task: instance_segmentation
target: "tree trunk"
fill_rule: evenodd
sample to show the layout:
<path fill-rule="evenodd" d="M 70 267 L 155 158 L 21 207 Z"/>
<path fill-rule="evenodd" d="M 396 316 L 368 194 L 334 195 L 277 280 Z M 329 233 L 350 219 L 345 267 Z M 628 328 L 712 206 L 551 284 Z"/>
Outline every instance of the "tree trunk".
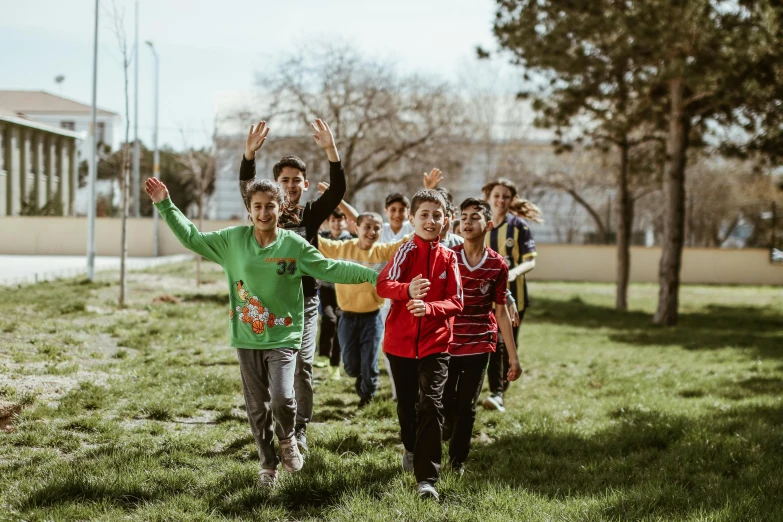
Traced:
<path fill-rule="evenodd" d="M 204 188 L 202 187 L 199 193 L 198 205 L 199 213 L 199 231 L 204 231 Z M 202 256 L 197 254 L 196 259 L 196 281 L 198 287 L 201 283 L 201 270 Z M 203 179 L 201 182 L 203 183 Z"/>
<path fill-rule="evenodd" d="M 630 244 L 633 222 L 633 209 L 634 203 L 629 191 L 628 181 L 629 173 L 629 144 L 624 140 L 620 146 L 620 167 L 617 182 L 617 203 L 616 207 L 617 217 L 616 229 L 617 233 L 617 252 L 616 309 L 624 311 L 628 309 L 628 290 L 630 267 Z"/>
<path fill-rule="evenodd" d="M 685 175 L 686 157 L 690 127 L 690 119 L 683 112 L 684 84 L 682 78 L 675 78 L 669 81 L 669 87 L 671 102 L 663 184 L 664 206 L 664 231 L 662 245 L 662 252 L 659 269 L 659 300 L 654 322 L 666 326 L 675 326 L 678 319 L 678 298 L 682 253 L 684 238 L 685 206 Z"/>
<path fill-rule="evenodd" d="M 130 160 L 130 155 L 128 152 L 127 140 L 123 150 L 123 160 L 121 184 L 121 213 L 122 217 L 121 230 L 121 255 L 120 278 L 119 308 L 124 308 L 126 293 L 126 261 L 128 248 L 127 227 L 127 223 L 129 204 L 129 182 Z"/>

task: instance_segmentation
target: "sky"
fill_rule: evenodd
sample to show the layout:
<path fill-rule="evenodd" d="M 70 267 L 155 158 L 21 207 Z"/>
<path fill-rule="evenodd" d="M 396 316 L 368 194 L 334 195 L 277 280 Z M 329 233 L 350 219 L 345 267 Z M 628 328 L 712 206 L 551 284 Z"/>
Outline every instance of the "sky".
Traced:
<path fill-rule="evenodd" d="M 251 93 L 255 86 L 255 72 L 273 66 L 280 56 L 300 46 L 315 49 L 331 40 L 350 43 L 368 57 L 394 60 L 401 71 L 431 74 L 445 80 L 455 79 L 463 66 L 475 57 L 475 47 L 497 48 L 491 31 L 495 5 L 492 0 L 396 0 L 392 3 L 372 0 L 289 0 L 285 2 L 264 0 L 139 0 L 139 137 L 146 145 L 151 143 L 153 120 L 153 57 L 144 41 L 152 40 L 160 55 L 160 143 L 178 148 L 203 145 L 209 138 L 217 99 L 227 91 Z M 0 0 L 0 89 L 44 90 L 90 104 L 91 96 L 94 0 Z M 122 57 L 113 27 L 112 6 L 124 14 L 124 28 L 131 47 L 134 39 L 134 0 L 100 0 L 99 19 L 98 107 L 124 114 Z M 133 118 L 133 64 L 130 71 L 131 114 Z M 63 74 L 66 80 L 58 87 L 53 78 Z"/>

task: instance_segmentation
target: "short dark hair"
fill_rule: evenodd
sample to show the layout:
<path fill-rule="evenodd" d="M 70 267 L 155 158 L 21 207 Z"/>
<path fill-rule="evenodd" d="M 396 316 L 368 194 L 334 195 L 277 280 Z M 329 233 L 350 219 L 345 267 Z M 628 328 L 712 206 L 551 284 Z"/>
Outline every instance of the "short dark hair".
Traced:
<path fill-rule="evenodd" d="M 385 201 L 385 209 L 394 203 L 398 202 L 402 204 L 404 207 L 409 208 L 410 206 L 410 201 L 404 194 L 400 193 L 393 193 L 388 195 Z"/>
<path fill-rule="evenodd" d="M 342 212 L 339 208 L 332 211 L 330 217 L 337 219 L 345 219 L 346 216 L 344 212 Z"/>
<path fill-rule="evenodd" d="M 446 212 L 451 215 L 454 215 L 456 208 L 454 207 L 452 194 L 446 188 L 438 187 L 434 190 L 437 190 L 443 196 L 446 203 Z"/>
<path fill-rule="evenodd" d="M 447 208 L 447 205 L 445 199 L 441 193 L 434 189 L 422 189 L 414 194 L 411 204 L 410 212 L 415 216 L 418 209 L 423 202 L 433 202 L 439 204 L 445 212 Z"/>
<path fill-rule="evenodd" d="M 362 212 L 357 218 L 356 223 L 356 227 L 360 226 L 365 219 L 373 219 L 377 220 L 382 224 L 383 222 L 382 217 L 378 213 L 374 212 Z"/>
<path fill-rule="evenodd" d="M 307 179 L 306 168 L 306 163 L 300 158 L 296 156 L 283 156 L 273 167 L 273 175 L 275 182 L 278 179 L 283 168 L 290 167 L 300 171 L 305 179 Z"/>
<path fill-rule="evenodd" d="M 475 207 L 479 208 L 483 213 L 486 220 L 488 222 L 492 220 L 492 214 L 490 205 L 487 201 L 475 198 L 469 197 L 462 202 L 460 206 L 460 212 L 464 211 L 468 208 Z"/>

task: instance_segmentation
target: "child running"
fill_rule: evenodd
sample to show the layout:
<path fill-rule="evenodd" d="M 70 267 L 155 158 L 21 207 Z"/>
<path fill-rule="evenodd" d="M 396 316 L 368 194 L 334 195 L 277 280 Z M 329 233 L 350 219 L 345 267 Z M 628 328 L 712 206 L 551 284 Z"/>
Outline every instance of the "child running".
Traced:
<path fill-rule="evenodd" d="M 331 130 L 326 122 L 318 119 L 311 126 L 315 142 L 328 156 L 330 167 L 330 185 L 318 199 L 306 203 L 304 207 L 298 205 L 303 194 L 309 187 L 306 164 L 297 156 L 285 156 L 273 166 L 274 180 L 282 185 L 288 197 L 290 207 L 298 216 L 298 221 L 281 224 L 284 228 L 294 231 L 316 248 L 319 227 L 338 206 L 346 192 L 346 180 Z M 303 451 L 307 451 L 306 428 L 313 415 L 313 364 L 315 356 L 319 301 L 316 281 L 307 275 L 301 278 L 304 298 L 304 326 L 301 350 L 297 351 L 296 375 L 294 383 L 297 402 L 296 431 L 298 444 Z M 251 126 L 240 168 L 240 190 L 244 197 L 244 187 L 255 180 L 255 154 L 262 146 L 271 129 L 262 120 L 257 126 Z"/>
<path fill-rule="evenodd" d="M 359 397 L 359 408 L 362 408 L 372 401 L 377 389 L 379 372 L 378 367 L 378 358 L 383 330 L 383 322 L 380 311 L 385 300 L 379 297 L 372 285 L 362 285 L 352 286 L 336 284 L 337 302 L 342 312 L 338 331 L 344 366 L 347 375 L 356 379 L 355 386 L 356 392 Z M 355 262 L 379 272 L 383 269 L 397 250 L 402 245 L 403 241 L 382 244 L 378 242 L 382 228 L 381 216 L 372 212 L 364 212 L 357 217 L 358 238 L 345 241 L 336 241 L 323 237 L 319 237 L 319 250 L 325 257 Z"/>
<path fill-rule="evenodd" d="M 462 286 L 455 253 L 440 244 L 439 237 L 443 227 L 446 204 L 441 194 L 433 190 L 425 189 L 415 193 L 411 205 L 412 221 L 415 237 L 401 246 L 389 264 L 381 271 L 377 286 L 378 295 L 392 300 L 385 333 L 383 348 L 389 360 L 397 393 L 397 410 L 403 446 L 402 469 L 414 471 L 419 497 L 440 499 L 434 486 L 439 477 L 441 461 L 442 395 L 447 376 L 453 317 L 462 311 L 463 305 Z"/>
<path fill-rule="evenodd" d="M 328 358 L 332 380 L 337 380 L 341 379 L 339 367 L 341 356 L 341 349 L 337 331 L 342 312 L 338 304 L 334 284 L 324 281 L 319 281 L 318 293 L 320 302 L 321 318 L 318 339 L 318 349 L 319 355 Z M 332 212 L 328 222 L 328 229 L 319 233 L 321 237 L 339 241 L 350 240 L 352 235 L 346 230 L 346 215 L 338 209 Z"/>
<path fill-rule="evenodd" d="M 463 311 L 455 317 L 453 339 L 449 348 L 450 356 L 447 381 L 443 395 L 444 414 L 443 441 L 449 441 L 449 458 L 452 469 L 461 474 L 468 456 L 476 414 L 476 406 L 483 382 L 490 354 L 496 349 L 498 329 L 508 341 L 506 345 L 510 365 L 506 376 L 509 381 L 514 381 L 520 376 L 521 372 L 514 341 L 511 318 L 506 307 L 506 286 L 508 278 L 508 268 L 503 258 L 484 244 L 485 235 L 493 226 L 490 206 L 484 201 L 469 197 L 460 206 L 460 223 L 465 243 L 454 247 L 461 276 L 465 300 Z"/>
<path fill-rule="evenodd" d="M 146 190 L 164 220 L 183 246 L 221 265 L 226 275 L 229 287 L 229 321 L 230 343 L 237 351 L 249 424 L 257 445 L 260 462 L 259 483 L 262 487 L 275 485 L 279 461 L 274 444 L 274 434 L 278 437 L 284 470 L 293 474 L 303 467 L 303 460 L 294 435 L 296 404 L 294 393 L 294 379 L 297 353 L 301 348 L 304 319 L 301 280 L 304 275 L 346 284 L 372 283 L 377 277 L 376 272 L 352 263 L 328 260 L 296 233 L 277 228 L 281 221 L 297 222 L 298 217 L 290 212 L 283 189 L 279 184 L 268 180 L 257 181 L 247 186 L 247 206 L 253 226 L 237 226 L 210 233 L 200 233 L 172 202 L 165 185 L 153 177 L 146 180 Z"/>
<path fill-rule="evenodd" d="M 535 269 L 537 253 L 532 235 L 525 218 L 538 223 L 542 222 L 540 210 L 534 205 L 518 198 L 516 188 L 512 182 L 502 178 L 487 183 L 482 189 L 486 200 L 491 204 L 494 227 L 485 238 L 485 244 L 501 255 L 509 266 L 508 287 L 517 303 L 519 320 L 515 318 L 513 331 L 514 341 L 518 338 L 519 327 L 529 303 L 525 274 Z M 482 403 L 484 408 L 505 412 L 504 393 L 510 384 L 506 377 L 509 367 L 508 355 L 506 349 L 508 340 L 503 334 L 498 343 L 496 351 L 491 353 L 488 368 L 488 379 L 490 394 Z M 522 217 L 515 215 L 509 211 L 512 205 L 518 208 Z"/>

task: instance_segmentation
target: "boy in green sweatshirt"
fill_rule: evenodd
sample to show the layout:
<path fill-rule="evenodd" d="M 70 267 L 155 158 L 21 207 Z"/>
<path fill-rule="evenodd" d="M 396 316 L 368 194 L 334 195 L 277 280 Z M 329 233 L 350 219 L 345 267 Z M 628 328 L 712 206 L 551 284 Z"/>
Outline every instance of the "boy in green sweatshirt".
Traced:
<path fill-rule="evenodd" d="M 278 228 L 278 222 L 297 221 L 297 215 L 288 209 L 285 192 L 278 183 L 267 180 L 256 181 L 247 188 L 246 197 L 252 225 L 232 227 L 209 233 L 201 233 L 170 201 L 166 187 L 156 178 L 146 180 L 146 190 L 164 220 L 183 246 L 221 265 L 225 272 L 229 288 L 229 321 L 230 343 L 237 351 L 247 412 L 251 430 L 256 441 L 261 465 L 259 480 L 260 486 L 272 486 L 276 483 L 279 460 L 274 445 L 274 434 L 278 436 L 284 469 L 292 473 L 300 470 L 304 462 L 294 435 L 296 404 L 294 392 L 294 379 L 297 352 L 301 346 L 304 320 L 301 278 L 306 275 L 331 282 L 345 284 L 376 283 L 376 271 L 351 263 L 325 259 L 313 246 L 294 232 Z"/>

